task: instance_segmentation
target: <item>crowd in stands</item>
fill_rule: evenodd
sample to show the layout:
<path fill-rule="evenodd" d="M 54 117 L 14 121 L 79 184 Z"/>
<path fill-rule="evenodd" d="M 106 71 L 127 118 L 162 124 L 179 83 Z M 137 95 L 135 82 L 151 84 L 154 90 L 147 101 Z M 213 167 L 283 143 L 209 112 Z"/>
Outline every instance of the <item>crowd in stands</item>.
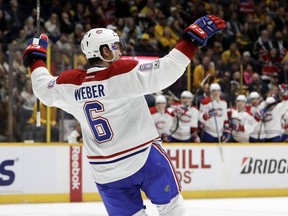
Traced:
<path fill-rule="evenodd" d="M 76 1 L 56 0 L 47 1 L 43 0 L 41 4 L 41 14 L 40 31 L 48 34 L 53 52 L 51 58 L 52 66 L 51 71 L 55 76 L 65 69 L 73 68 L 72 59 L 74 65 L 85 68 L 87 63 L 84 56 L 79 53 L 79 45 L 84 33 L 94 27 L 105 27 L 115 30 L 126 44 L 126 55 L 162 56 L 169 52 L 181 38 L 183 30 L 201 16 L 208 14 L 212 14 L 222 17 L 227 23 L 227 29 L 210 39 L 206 47 L 200 48 L 191 63 L 191 77 L 183 76 L 170 87 L 162 92 L 170 104 L 181 100 L 181 93 L 187 89 L 187 79 L 191 78 L 192 84 L 190 91 L 193 97 L 192 103 L 197 111 L 201 113 L 201 104 L 210 93 L 210 88 L 213 83 L 218 83 L 221 89 L 221 98 L 227 102 L 227 109 L 237 106 L 237 97 L 242 94 L 249 101 L 249 94 L 256 91 L 264 102 L 272 96 L 277 103 L 281 103 L 283 96 L 278 85 L 288 82 L 288 4 L 286 0 L 209 0 L 205 1 L 197 0 L 89 0 Z M 31 91 L 31 84 L 27 70 L 22 65 L 22 54 L 27 40 L 34 36 L 36 32 L 36 0 L 2 0 L 0 4 L 0 141 L 7 141 L 9 103 L 12 99 L 14 141 L 23 141 L 23 134 L 31 129 L 34 105 L 36 100 Z M 155 95 L 147 95 L 147 101 L 150 106 L 155 105 Z M 17 47 L 12 54 L 9 46 Z M 198 125 L 197 133 L 192 132 L 200 138 Z M 76 54 L 76 58 L 71 57 L 71 53 Z M 53 125 L 57 128 L 58 121 Z M 13 86 L 9 88 L 12 79 Z"/>

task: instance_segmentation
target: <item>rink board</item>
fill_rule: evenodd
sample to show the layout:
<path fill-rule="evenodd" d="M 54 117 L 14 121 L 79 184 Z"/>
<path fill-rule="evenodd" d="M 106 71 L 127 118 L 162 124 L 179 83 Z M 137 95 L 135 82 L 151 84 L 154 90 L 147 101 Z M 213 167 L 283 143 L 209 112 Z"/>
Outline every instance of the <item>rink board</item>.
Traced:
<path fill-rule="evenodd" d="M 270 144 L 223 144 L 223 162 L 221 159 L 219 146 L 215 144 L 165 144 L 164 147 L 167 151 L 175 168 L 182 185 L 182 193 L 185 198 L 190 198 L 247 197 L 278 196 L 288 196 L 288 145 L 283 143 L 272 143 Z M 4 144 L 0 144 L 0 203 L 46 202 L 63 202 L 92 201 L 101 200 L 91 176 L 89 165 L 81 145 L 55 144 L 39 144 L 8 143 Z"/>

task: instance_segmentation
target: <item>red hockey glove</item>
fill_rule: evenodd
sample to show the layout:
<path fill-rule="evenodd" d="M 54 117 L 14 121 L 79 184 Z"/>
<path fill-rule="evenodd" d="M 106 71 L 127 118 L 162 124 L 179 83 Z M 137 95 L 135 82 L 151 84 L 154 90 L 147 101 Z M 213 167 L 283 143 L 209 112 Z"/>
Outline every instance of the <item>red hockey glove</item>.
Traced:
<path fill-rule="evenodd" d="M 49 40 L 47 35 L 45 34 L 41 34 L 39 38 L 35 37 L 30 39 L 27 43 L 27 47 L 23 55 L 23 64 L 26 68 L 30 66 L 32 62 L 33 62 L 36 60 L 41 59 L 44 61 L 46 61 L 47 55 L 47 50 L 48 42 Z"/>
<path fill-rule="evenodd" d="M 198 19 L 191 25 L 187 27 L 184 31 L 183 39 L 190 39 L 197 46 L 206 46 L 208 39 L 209 38 L 219 31 L 224 29 L 225 27 L 226 29 L 226 22 L 222 19 L 216 16 L 212 15 L 207 15 Z"/>

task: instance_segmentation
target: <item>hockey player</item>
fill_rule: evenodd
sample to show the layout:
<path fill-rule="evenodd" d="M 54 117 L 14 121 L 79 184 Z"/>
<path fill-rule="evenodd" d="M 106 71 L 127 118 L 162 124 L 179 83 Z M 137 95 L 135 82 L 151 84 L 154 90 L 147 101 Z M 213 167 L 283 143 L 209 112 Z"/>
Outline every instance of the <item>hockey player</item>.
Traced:
<path fill-rule="evenodd" d="M 204 125 L 202 142 L 218 142 L 221 138 L 221 142 L 225 142 L 229 141 L 230 135 L 229 124 L 227 114 L 227 103 L 224 99 L 220 97 L 221 95 L 221 86 L 217 83 L 212 83 L 210 86 L 210 96 L 202 100 L 200 106 L 200 112 L 199 119 Z"/>
<path fill-rule="evenodd" d="M 250 98 L 251 104 L 250 111 L 254 117 L 257 122 L 257 123 L 253 131 L 250 135 L 249 140 L 249 142 L 264 142 L 266 137 L 264 123 L 263 125 L 263 120 L 260 115 L 260 117 L 259 118 L 258 114 L 264 107 L 264 103 L 261 103 L 261 99 L 259 93 L 257 92 L 251 92 L 249 96 Z"/>
<path fill-rule="evenodd" d="M 287 142 L 288 140 L 288 84 L 281 84 L 279 87 L 280 90 L 282 95 L 282 102 L 279 104 L 283 104 L 283 112 L 281 120 L 282 126 L 282 140 L 283 142 Z"/>
<path fill-rule="evenodd" d="M 30 67 L 33 90 L 37 97 L 48 106 L 56 106 L 74 115 L 81 125 L 83 140 L 89 162 L 91 166 L 93 178 L 109 215 L 114 216 L 146 216 L 145 209 L 141 195 L 141 190 L 145 192 L 146 196 L 156 205 L 160 215 L 180 216 L 184 214 L 183 200 L 180 192 L 180 185 L 168 156 L 159 143 L 159 137 L 144 97 L 147 94 L 158 92 L 175 82 L 184 72 L 194 55 L 197 46 L 205 46 L 208 39 L 218 31 L 226 27 L 225 21 L 218 17 L 209 15 L 202 17 L 184 30 L 183 38 L 169 54 L 160 59 L 145 63 L 140 63 L 134 60 L 119 60 L 122 54 L 119 35 L 112 30 L 103 28 L 92 29 L 85 34 L 81 42 L 81 48 L 89 62 L 90 66 L 89 70 L 75 69 L 62 72 L 57 78 L 50 75 L 45 63 L 46 58 L 47 36 L 42 34 L 39 38 L 34 38 L 28 41 L 28 46 L 23 55 L 23 63 L 25 67 Z"/>
<path fill-rule="evenodd" d="M 281 119 L 284 113 L 285 108 L 285 104 L 281 103 L 277 104 L 276 98 L 272 97 L 267 97 L 265 101 L 265 105 L 264 109 L 262 109 L 260 114 L 263 116 L 263 120 L 265 128 L 266 136 L 266 142 L 281 142 L 282 136 L 282 130 Z"/>
<path fill-rule="evenodd" d="M 249 142 L 250 132 L 251 134 L 254 130 L 255 125 L 256 127 L 257 122 L 249 111 L 246 111 L 245 107 L 247 99 L 244 95 L 238 95 L 236 99 L 236 109 L 232 109 L 231 112 L 232 133 L 232 137 L 234 141 L 239 142 Z"/>
<path fill-rule="evenodd" d="M 168 112 L 167 107 L 167 101 L 164 95 L 157 95 L 155 99 L 155 107 L 151 107 L 150 110 L 155 125 L 159 135 L 164 142 L 170 142 L 170 132 L 173 122 L 173 118 L 171 114 L 171 113 Z"/>
<path fill-rule="evenodd" d="M 181 104 L 179 105 L 175 105 L 173 109 L 172 114 L 174 117 L 174 124 L 171 130 L 171 142 L 200 142 L 200 139 L 198 135 L 198 119 L 199 113 L 198 109 L 192 106 L 193 94 L 189 91 L 183 91 L 181 94 L 181 100 L 180 98 Z"/>

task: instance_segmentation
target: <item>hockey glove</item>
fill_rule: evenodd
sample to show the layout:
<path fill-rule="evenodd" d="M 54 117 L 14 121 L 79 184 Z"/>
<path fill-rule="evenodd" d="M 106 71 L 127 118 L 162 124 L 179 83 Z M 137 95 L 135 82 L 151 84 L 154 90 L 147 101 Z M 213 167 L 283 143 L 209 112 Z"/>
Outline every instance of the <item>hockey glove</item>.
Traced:
<path fill-rule="evenodd" d="M 208 112 L 204 113 L 203 118 L 205 120 L 207 120 L 214 116 L 217 116 L 217 111 L 213 110 L 215 109 L 210 109 Z"/>
<path fill-rule="evenodd" d="M 216 16 L 212 15 L 207 15 L 198 19 L 191 25 L 184 30 L 183 40 L 184 39 L 191 39 L 193 43 L 197 46 L 206 46 L 208 39 L 209 38 L 219 31 L 224 29 L 225 27 L 226 29 L 226 22 L 222 19 Z"/>
<path fill-rule="evenodd" d="M 27 47 L 23 55 L 23 64 L 26 68 L 30 66 L 33 61 L 41 59 L 45 62 L 47 57 L 47 50 L 48 42 L 49 40 L 47 35 L 45 34 L 41 34 L 39 38 L 35 37 L 30 39 L 27 43 Z"/>

